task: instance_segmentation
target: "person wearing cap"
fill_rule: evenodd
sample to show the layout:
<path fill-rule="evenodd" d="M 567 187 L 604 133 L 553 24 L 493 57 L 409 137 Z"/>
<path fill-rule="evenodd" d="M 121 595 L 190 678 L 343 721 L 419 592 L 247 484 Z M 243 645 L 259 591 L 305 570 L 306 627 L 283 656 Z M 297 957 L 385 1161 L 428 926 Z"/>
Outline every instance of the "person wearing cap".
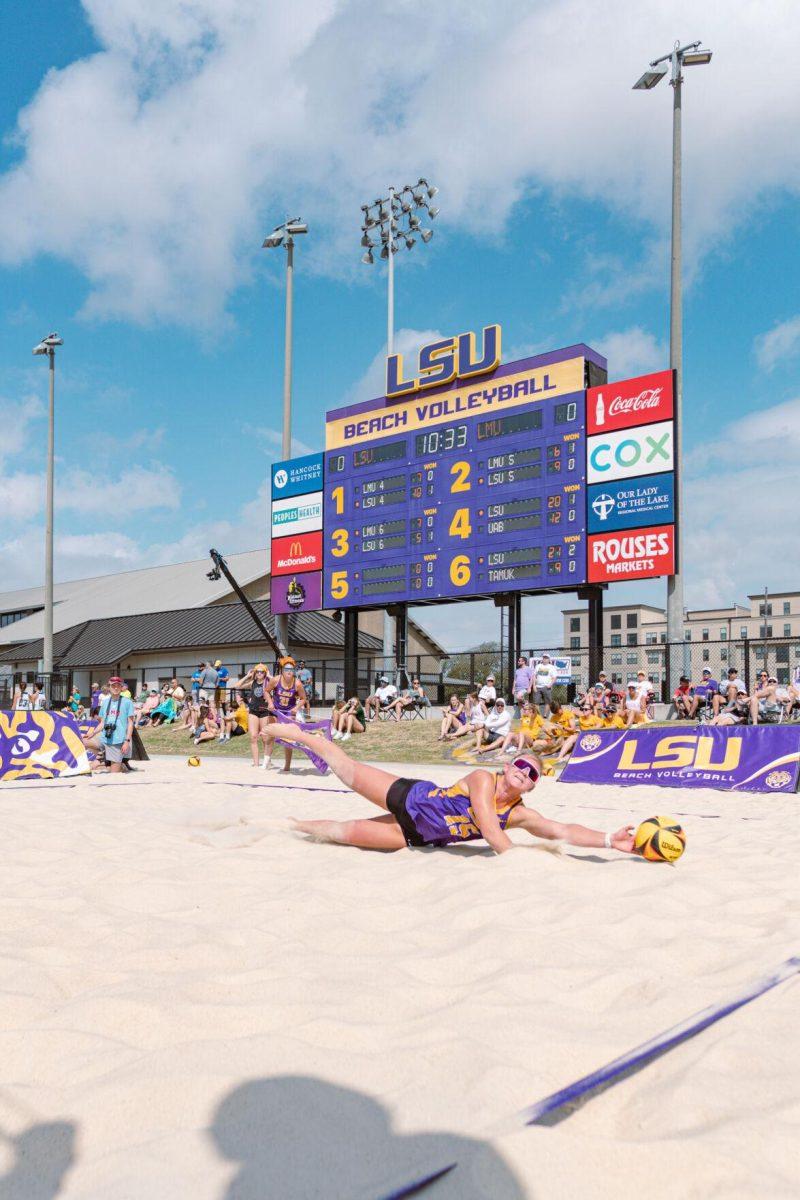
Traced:
<path fill-rule="evenodd" d="M 494 705 L 497 695 L 495 684 L 495 678 L 493 674 L 488 674 L 485 678 L 485 682 L 478 693 L 479 700 L 483 703 L 485 711 L 488 713 L 489 709 Z"/>
<path fill-rule="evenodd" d="M 677 719 L 689 719 L 692 715 L 691 706 L 693 701 L 691 682 L 687 676 L 683 675 L 680 678 L 678 687 L 673 694 L 673 704 L 675 708 Z"/>
<path fill-rule="evenodd" d="M 450 786 L 441 786 L 429 780 L 401 778 L 379 768 L 352 760 L 340 745 L 320 739 L 297 726 L 289 726 L 286 736 L 299 744 L 312 748 L 329 766 L 343 784 L 382 810 L 376 818 L 352 820 L 293 820 L 294 831 L 310 835 L 310 839 L 374 850 L 391 851 L 423 846 L 440 847 L 483 838 L 498 855 L 515 848 L 505 829 L 518 828 L 540 838 L 565 841 L 573 845 L 632 853 L 634 849 L 633 827 L 625 826 L 612 833 L 549 820 L 540 813 L 525 805 L 522 798 L 534 790 L 543 770 L 541 760 L 532 753 L 518 755 L 496 772 L 476 768 Z M 281 735 L 279 728 L 271 727 L 270 736 Z"/>
<path fill-rule="evenodd" d="M 637 680 L 628 680 L 624 703 L 625 719 L 627 727 L 632 727 L 633 725 L 647 722 L 646 708 L 647 704 L 647 693 L 641 690 Z"/>
<path fill-rule="evenodd" d="M 746 724 L 750 716 L 751 701 L 743 684 L 736 691 L 734 698 L 719 712 L 710 720 L 709 724 L 715 726 L 724 726 Z"/>
<path fill-rule="evenodd" d="M 712 705 L 713 697 L 719 692 L 719 683 L 713 678 L 710 668 L 704 668 L 702 672 L 702 679 L 700 683 L 694 686 L 688 714 L 692 718 L 696 718 L 701 709 L 706 710 Z"/>
<path fill-rule="evenodd" d="M 548 654 L 543 654 L 534 667 L 533 678 L 533 695 L 534 703 L 540 707 L 541 716 L 549 715 L 552 697 L 552 691 L 557 679 L 557 670 Z"/>
<path fill-rule="evenodd" d="M 379 683 L 374 693 L 367 697 L 365 704 L 365 713 L 367 722 L 374 720 L 378 713 L 385 710 L 389 710 L 397 698 L 397 688 L 390 682 L 388 676 L 384 675 L 379 676 Z"/>
<path fill-rule="evenodd" d="M 506 736 L 511 730 L 511 714 L 502 697 L 498 697 L 494 705 L 487 715 L 484 726 L 476 731 L 476 750 L 479 755 L 499 750 L 503 747 Z"/>
<path fill-rule="evenodd" d="M 204 666 L 199 679 L 199 698 L 200 702 L 208 702 L 211 709 L 214 710 L 214 706 L 218 675 L 217 669 L 208 662 Z"/>
<path fill-rule="evenodd" d="M 637 674 L 637 686 L 640 692 L 646 694 L 648 704 L 655 693 L 655 689 L 645 670 L 640 669 Z"/>
<path fill-rule="evenodd" d="M 737 697 L 741 694 L 747 695 L 747 689 L 743 681 L 738 676 L 736 667 L 730 665 L 727 672 L 727 679 L 721 683 L 719 691 L 712 699 L 714 716 L 718 716 L 722 710 L 735 704 Z"/>
<path fill-rule="evenodd" d="M 221 707 L 226 699 L 230 675 L 229 669 L 222 664 L 221 660 L 217 659 L 214 663 L 213 669 L 216 671 L 217 676 L 214 688 L 214 702 L 217 708 Z"/>
<path fill-rule="evenodd" d="M 86 747 L 95 751 L 103 751 L 108 768 L 113 773 L 122 772 L 124 758 L 131 754 L 134 720 L 134 705 L 131 699 L 122 695 L 124 682 L 119 676 L 112 676 L 109 680 L 109 694 L 101 700 L 97 722 L 94 728 L 82 739 Z"/>
<path fill-rule="evenodd" d="M 259 738 L 263 744 L 265 758 L 271 754 L 273 743 L 266 738 L 266 730 L 272 718 L 268 691 L 270 680 L 270 675 L 265 663 L 258 663 L 236 682 L 235 687 L 249 692 L 247 703 L 248 716 L 247 725 L 251 745 L 252 765 L 257 768 L 260 764 Z"/>

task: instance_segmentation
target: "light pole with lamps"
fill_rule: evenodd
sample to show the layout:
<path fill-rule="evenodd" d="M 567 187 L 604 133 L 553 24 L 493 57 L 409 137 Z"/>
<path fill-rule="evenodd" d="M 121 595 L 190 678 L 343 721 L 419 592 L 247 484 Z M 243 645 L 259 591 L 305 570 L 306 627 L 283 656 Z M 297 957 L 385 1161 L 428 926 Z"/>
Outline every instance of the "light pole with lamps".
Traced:
<path fill-rule="evenodd" d="M 670 366 L 675 373 L 675 461 L 676 465 L 675 488 L 675 515 L 678 532 L 674 573 L 667 579 L 667 641 L 672 647 L 670 655 L 670 673 L 673 673 L 673 657 L 676 643 L 684 643 L 683 625 L 684 611 L 681 522 L 682 516 L 682 222 L 681 204 L 682 184 L 682 70 L 684 66 L 705 65 L 711 61 L 712 51 L 700 49 L 701 41 L 681 46 L 677 40 L 671 52 L 653 61 L 634 86 L 634 90 L 651 90 L 665 77 L 670 65 L 673 94 L 672 201 L 670 304 Z"/>
<path fill-rule="evenodd" d="M 275 248 L 285 244 L 287 252 L 286 285 L 284 384 L 283 395 L 282 455 L 284 460 L 291 458 L 291 414 L 293 315 L 293 257 L 295 237 L 309 232 L 307 226 L 299 217 L 286 221 L 275 228 L 273 232 L 264 239 L 262 248 Z M 278 642 L 284 649 L 288 649 L 288 614 L 283 614 L 276 617 L 276 630 Z"/>
<path fill-rule="evenodd" d="M 43 643 L 43 674 L 47 676 L 46 693 L 49 703 L 52 704 L 53 642 L 53 554 L 54 470 L 54 393 L 55 371 L 55 348 L 63 345 L 63 341 L 57 333 L 49 333 L 33 350 L 34 355 L 47 355 L 49 359 L 49 408 L 46 495 L 45 574 Z"/>
<path fill-rule="evenodd" d="M 430 204 L 439 190 L 422 177 L 416 185 L 407 185 L 400 189 L 390 187 L 387 196 L 361 206 L 363 218 L 361 245 L 366 248 L 361 261 L 371 266 L 375 261 L 373 251 L 379 243 L 372 238 L 373 231 L 381 240 L 380 258 L 387 260 L 388 301 L 387 306 L 387 356 L 394 353 L 394 257 L 403 242 L 409 251 L 418 237 L 427 245 L 433 235 L 433 229 L 423 227 L 418 210 L 423 210 L 432 221 L 440 211 Z M 383 659 L 391 658 L 393 649 L 392 618 L 384 611 L 383 628 Z"/>

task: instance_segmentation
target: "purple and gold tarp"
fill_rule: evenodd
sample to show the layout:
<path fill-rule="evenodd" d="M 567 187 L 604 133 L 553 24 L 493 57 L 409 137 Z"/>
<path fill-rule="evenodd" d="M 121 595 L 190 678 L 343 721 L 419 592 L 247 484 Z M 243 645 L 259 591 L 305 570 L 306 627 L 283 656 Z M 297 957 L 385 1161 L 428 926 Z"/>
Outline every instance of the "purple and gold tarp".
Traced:
<path fill-rule="evenodd" d="M 90 773 L 91 768 L 79 731 L 74 720 L 59 713 L 46 710 L 34 711 L 0 711 L 0 782 L 27 779 L 44 779 Z"/>
<path fill-rule="evenodd" d="M 653 784 L 670 787 L 707 787 L 719 789 L 767 792 L 793 792 L 797 790 L 800 767 L 800 725 L 714 726 L 705 725 L 673 730 L 663 727 L 639 727 L 628 730 L 592 730 L 581 733 L 560 778 L 567 783 Z"/>

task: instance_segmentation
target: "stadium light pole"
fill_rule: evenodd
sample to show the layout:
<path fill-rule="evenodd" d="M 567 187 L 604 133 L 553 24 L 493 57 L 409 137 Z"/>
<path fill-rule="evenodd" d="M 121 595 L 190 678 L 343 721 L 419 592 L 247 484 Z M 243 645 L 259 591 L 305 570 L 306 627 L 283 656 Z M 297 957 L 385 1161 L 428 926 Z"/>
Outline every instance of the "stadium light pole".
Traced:
<path fill-rule="evenodd" d="M 376 199 L 372 204 L 361 205 L 363 216 L 361 245 L 366 248 L 361 261 L 370 266 L 375 262 L 373 251 L 379 243 L 370 236 L 374 231 L 381 241 L 380 258 L 387 260 L 387 355 L 394 354 L 394 257 L 403 242 L 410 251 L 416 242 L 416 234 L 425 245 L 432 239 L 433 230 L 422 226 L 419 210 L 426 212 L 428 220 L 433 220 L 440 210 L 430 205 L 439 190 L 421 176 L 416 185 L 406 185 L 399 190 L 391 186 L 386 197 Z M 385 659 L 391 657 L 393 648 L 392 618 L 384 611 L 383 626 L 383 654 Z"/>
<path fill-rule="evenodd" d="M 675 458 L 677 468 L 675 482 L 675 512 L 678 531 L 674 574 L 667 579 L 667 641 L 672 645 L 684 642 L 683 632 L 684 604 L 682 566 L 682 449 L 682 134 L 682 71 L 684 66 L 706 65 L 711 61 L 712 51 L 700 49 L 700 40 L 683 46 L 677 41 L 671 51 L 650 63 L 648 68 L 633 86 L 633 90 L 651 90 L 664 78 L 671 66 L 670 83 L 673 89 L 672 196 L 670 306 L 670 366 L 675 374 Z"/>
<path fill-rule="evenodd" d="M 282 447 L 282 455 L 284 460 L 291 458 L 292 357 L 293 331 L 293 269 L 294 237 L 308 233 L 308 227 L 298 216 L 278 226 L 263 241 L 262 248 L 275 248 L 285 244 L 287 253 L 286 268 L 285 348 L 283 402 Z M 276 615 L 276 629 L 279 644 L 288 649 L 288 614 Z"/>
<path fill-rule="evenodd" d="M 47 699 L 52 704 L 53 644 L 53 614 L 54 592 L 53 570 L 54 484 L 54 401 L 55 379 L 55 348 L 63 345 L 63 340 L 57 333 L 49 333 L 33 350 L 34 355 L 47 355 L 49 359 L 49 410 L 46 489 L 45 579 L 43 645 L 43 672 L 47 677 Z"/>

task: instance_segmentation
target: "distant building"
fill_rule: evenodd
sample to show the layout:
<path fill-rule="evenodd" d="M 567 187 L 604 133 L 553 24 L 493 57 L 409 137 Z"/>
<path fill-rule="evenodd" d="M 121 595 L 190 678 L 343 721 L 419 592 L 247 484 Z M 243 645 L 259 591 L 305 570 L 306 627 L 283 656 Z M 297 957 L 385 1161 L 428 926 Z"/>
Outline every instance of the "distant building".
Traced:
<path fill-rule="evenodd" d="M 687 646 L 685 672 L 699 677 L 705 663 L 715 673 L 724 672 L 732 658 L 741 658 L 746 642 L 750 665 L 764 665 L 785 682 L 800 663 L 800 591 L 793 592 L 757 593 L 749 594 L 747 606 L 735 603 L 730 606 L 685 611 L 683 633 Z M 604 667 L 617 682 L 643 668 L 657 686 L 664 679 L 664 651 L 656 648 L 667 642 L 666 611 L 661 608 L 645 604 L 603 606 Z M 563 647 L 574 654 L 588 645 L 588 612 L 586 608 L 563 609 Z M 770 639 L 771 643 L 765 658 L 761 646 L 761 639 Z M 732 664 L 744 671 L 742 662 Z"/>
<path fill-rule="evenodd" d="M 225 579 L 208 580 L 210 560 L 203 559 L 177 564 L 153 567 L 56 584 L 54 591 L 54 668 L 72 674 L 81 692 L 95 676 L 113 668 L 136 683 L 190 674 L 200 657 L 221 657 L 232 670 L 254 663 L 265 656 L 264 639 Z M 42 655 L 44 594 L 42 587 L 0 593 L 0 674 L 23 673 L 34 675 Z M 343 627 L 329 612 L 292 614 L 289 625 L 290 647 L 317 674 L 318 667 L 327 680 L 340 680 L 343 655 Z M 232 573 L 268 628 L 274 623 L 269 610 L 270 575 L 267 569 L 268 553 L 265 549 L 226 557 Z M 416 622 L 408 621 L 408 668 L 434 675 L 447 651 Z M 359 654 L 377 667 L 381 667 L 383 612 L 359 613 Z"/>

